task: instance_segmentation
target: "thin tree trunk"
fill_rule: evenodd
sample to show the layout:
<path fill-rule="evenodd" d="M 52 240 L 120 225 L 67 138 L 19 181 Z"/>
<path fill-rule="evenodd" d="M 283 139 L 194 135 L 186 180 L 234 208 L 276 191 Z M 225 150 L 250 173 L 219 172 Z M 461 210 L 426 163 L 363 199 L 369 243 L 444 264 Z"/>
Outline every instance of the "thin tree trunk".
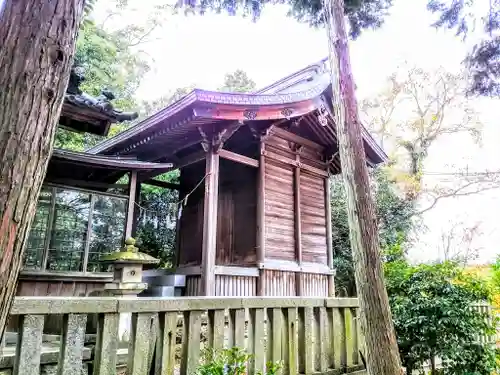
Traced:
<path fill-rule="evenodd" d="M 326 26 L 328 33 L 333 96 L 333 108 L 338 138 L 343 180 L 346 189 L 348 216 L 350 232 L 350 241 L 353 253 L 357 291 L 361 310 L 361 323 L 366 343 L 367 372 L 371 375 L 398 375 L 403 373 L 392 320 L 379 251 L 378 232 L 373 200 L 370 190 L 369 178 L 361 131 L 354 85 L 350 63 L 344 17 L 344 7 L 343 0 L 324 0 L 324 7 Z"/>
<path fill-rule="evenodd" d="M 432 375 L 436 375 L 436 357 L 433 355 L 431 355 L 430 360 L 431 370 L 430 374 Z"/>
<path fill-rule="evenodd" d="M 17 278 L 22 264 L 23 250 L 34 214 L 37 200 L 47 166 L 73 59 L 76 37 L 81 17 L 84 0 L 6 0 L 0 12 L 0 205 L 0 338 L 2 337 L 12 301 L 17 287 Z"/>

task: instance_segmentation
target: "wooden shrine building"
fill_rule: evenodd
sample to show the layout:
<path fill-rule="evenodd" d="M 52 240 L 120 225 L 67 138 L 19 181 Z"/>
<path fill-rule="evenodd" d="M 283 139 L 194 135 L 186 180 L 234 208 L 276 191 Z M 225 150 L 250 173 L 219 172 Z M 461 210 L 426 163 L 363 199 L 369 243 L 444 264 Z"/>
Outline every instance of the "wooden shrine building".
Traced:
<path fill-rule="evenodd" d="M 136 234 L 138 199 L 142 183 L 178 190 L 180 202 L 176 230 L 176 253 L 173 272 L 186 276 L 184 295 L 235 296 L 326 296 L 334 294 L 334 277 L 328 177 L 340 172 L 335 125 L 332 120 L 330 79 L 324 61 L 320 61 L 252 94 L 211 92 L 197 89 L 161 111 L 85 152 L 55 149 L 51 158 L 25 253 L 24 269 L 21 274 L 17 295 L 36 295 L 87 296 L 99 291 L 113 277 L 99 262 L 100 255 L 118 249 L 126 237 Z M 96 98 L 82 93 L 78 86 L 83 77 L 73 70 L 59 125 L 71 130 L 106 136 L 111 123 L 135 119 L 138 114 L 118 112 L 111 104 L 112 94 L 107 92 Z M 384 161 L 387 156 L 363 128 L 364 145 L 368 163 L 372 167 Z M 180 184 L 165 183 L 153 177 L 176 169 L 180 170 Z"/>
<path fill-rule="evenodd" d="M 326 70 L 325 61 L 321 61 L 252 94 L 214 92 L 196 89 L 183 98 L 129 129 L 89 150 L 95 156 L 173 165 L 172 169 L 180 169 L 180 186 L 170 186 L 179 190 L 182 202 L 177 229 L 176 272 L 186 275 L 186 295 L 231 296 L 326 296 L 334 294 L 334 277 L 328 176 L 339 173 L 341 167 L 338 152 L 335 125 L 332 121 L 331 93 L 329 74 Z M 383 162 L 387 157 L 367 132 L 363 130 L 365 152 L 370 167 Z M 130 199 L 143 182 L 153 183 L 160 170 L 132 170 Z M 91 174 L 94 182 L 109 183 L 120 176 L 116 174 Z M 127 225 L 127 232 L 133 232 L 133 225 Z"/>

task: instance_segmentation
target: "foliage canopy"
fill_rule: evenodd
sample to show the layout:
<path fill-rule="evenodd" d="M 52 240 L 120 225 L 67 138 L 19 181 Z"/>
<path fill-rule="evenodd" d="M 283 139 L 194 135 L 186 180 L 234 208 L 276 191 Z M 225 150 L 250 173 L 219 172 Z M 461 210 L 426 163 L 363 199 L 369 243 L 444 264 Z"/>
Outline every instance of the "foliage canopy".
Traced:
<path fill-rule="evenodd" d="M 207 11 L 226 12 L 232 15 L 240 13 L 246 16 L 250 16 L 255 20 L 259 18 L 265 6 L 271 4 L 289 4 L 289 15 L 301 22 L 305 22 L 314 27 L 319 27 L 323 26 L 324 20 L 323 5 L 322 0 L 261 0 L 253 1 L 245 0 L 241 1 L 229 0 L 216 1 L 212 0 L 186 0 L 178 2 L 180 6 L 185 6 L 189 9 L 199 11 L 202 15 Z M 344 9 L 349 22 L 349 33 L 352 38 L 358 37 L 364 29 L 371 29 L 380 27 L 392 4 L 392 0 L 345 0 Z"/>
<path fill-rule="evenodd" d="M 463 1 L 429 0 L 428 9 L 439 16 L 433 26 L 454 30 L 457 36 L 466 39 L 475 31 L 481 33 L 480 41 L 471 49 L 464 61 L 471 75 L 470 93 L 481 95 L 498 97 L 500 93 L 500 37 L 498 33 L 500 29 L 500 1 L 478 2 L 469 0 Z"/>

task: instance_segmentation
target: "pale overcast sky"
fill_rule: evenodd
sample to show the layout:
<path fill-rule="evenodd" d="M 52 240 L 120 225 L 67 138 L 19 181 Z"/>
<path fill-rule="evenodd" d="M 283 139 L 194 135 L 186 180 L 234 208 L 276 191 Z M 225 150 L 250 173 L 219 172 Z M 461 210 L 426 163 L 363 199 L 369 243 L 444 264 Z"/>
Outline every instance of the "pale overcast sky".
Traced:
<path fill-rule="evenodd" d="M 261 87 L 327 56 L 326 34 L 323 29 L 315 30 L 286 16 L 286 6 L 269 6 L 260 20 L 256 24 L 247 19 L 222 15 L 207 15 L 203 17 L 169 16 L 165 23 L 154 33 L 155 41 L 140 46 L 154 61 L 152 70 L 144 79 L 138 93 L 141 99 L 154 99 L 176 88 L 193 84 L 199 88 L 214 89 L 221 84 L 224 74 L 241 68 Z M 359 99 L 375 94 L 382 88 L 386 78 L 404 61 L 417 66 L 428 69 L 443 67 L 450 71 L 457 71 L 468 48 L 450 32 L 437 31 L 430 27 L 432 19 L 425 7 L 426 2 L 421 0 L 408 1 L 396 0 L 390 16 L 382 29 L 365 33 L 359 40 L 351 44 L 351 57 Z M 437 258 L 437 247 L 442 231 L 459 222 L 464 226 L 473 226 L 480 221 L 482 234 L 475 242 L 475 247 L 481 248 L 479 262 L 487 262 L 494 258 L 499 251 L 497 245 L 500 241 L 496 213 L 500 206 L 500 191 L 496 191 L 476 196 L 444 201 L 425 216 L 425 223 L 430 230 L 419 236 L 419 244 L 409 253 L 414 260 L 428 260 Z M 484 125 L 484 143 L 481 148 L 466 139 L 443 140 L 431 150 L 426 169 L 430 171 L 450 171 L 466 166 L 478 170 L 500 170 L 500 148 L 496 146 L 500 138 L 500 132 L 497 125 L 498 112 L 491 109 L 499 106 L 498 100 L 481 99 L 475 101 L 476 108 L 481 114 Z M 139 22 L 147 15 L 148 6 L 154 2 L 161 3 L 165 0 L 128 0 L 138 6 L 123 17 L 131 22 Z M 100 7 L 104 7 L 107 0 L 100 0 Z M 97 19 L 102 12 L 101 8 L 97 14 Z"/>

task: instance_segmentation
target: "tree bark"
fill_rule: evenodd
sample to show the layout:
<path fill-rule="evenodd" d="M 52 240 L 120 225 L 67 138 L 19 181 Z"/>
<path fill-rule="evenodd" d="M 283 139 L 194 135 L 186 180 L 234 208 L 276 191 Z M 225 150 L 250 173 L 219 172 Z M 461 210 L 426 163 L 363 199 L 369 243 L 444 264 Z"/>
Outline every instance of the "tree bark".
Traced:
<path fill-rule="evenodd" d="M 437 374 L 436 367 L 436 359 L 435 355 L 431 355 L 430 360 L 431 369 L 430 373 L 431 375 L 435 375 Z"/>
<path fill-rule="evenodd" d="M 22 264 L 24 248 L 51 152 L 56 128 L 73 60 L 76 38 L 82 14 L 84 0 L 6 0 L 0 12 L 0 205 L 0 338 L 2 337 L 12 301 L 16 292 L 18 275 Z"/>
<path fill-rule="evenodd" d="M 365 337 L 367 369 L 369 375 L 399 375 L 403 372 L 400 360 L 384 278 L 379 248 L 378 231 L 373 199 L 370 190 L 369 178 L 361 131 L 354 85 L 350 63 L 344 17 L 344 0 L 324 0 L 324 11 L 329 43 L 329 57 L 332 81 L 333 96 L 332 97 L 334 117 L 338 138 L 343 180 L 346 189 L 350 239 L 353 255 L 358 296 L 361 310 L 361 327 Z"/>

